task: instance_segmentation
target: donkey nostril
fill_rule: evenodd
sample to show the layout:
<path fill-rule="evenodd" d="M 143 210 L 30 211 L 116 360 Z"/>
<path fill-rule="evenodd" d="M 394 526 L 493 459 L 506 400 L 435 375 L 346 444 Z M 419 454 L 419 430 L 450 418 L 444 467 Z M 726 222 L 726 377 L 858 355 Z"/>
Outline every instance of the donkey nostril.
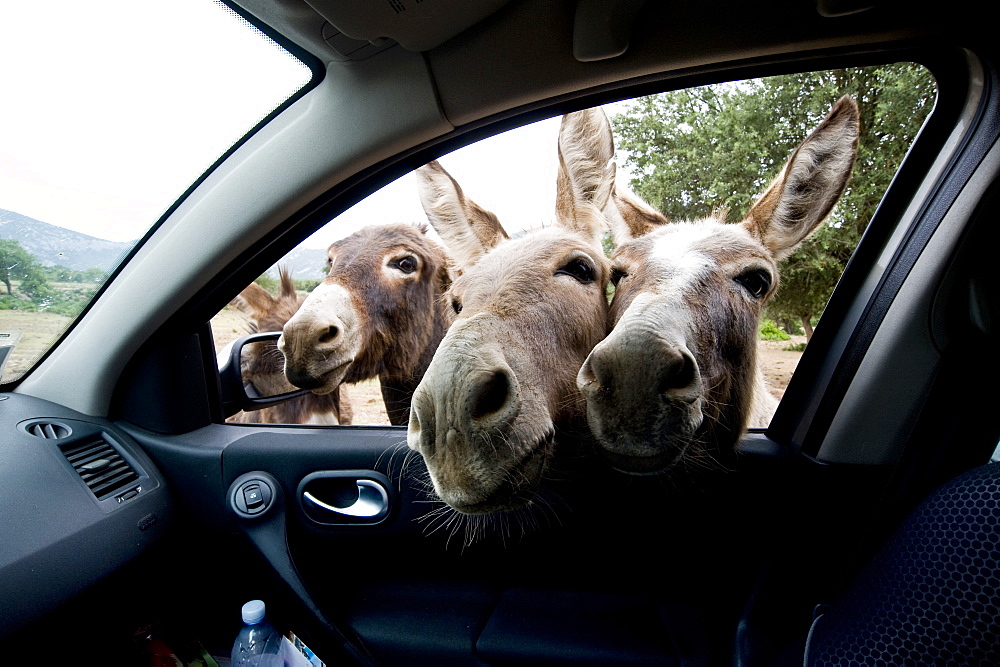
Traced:
<path fill-rule="evenodd" d="M 599 381 L 594 371 L 591 356 L 588 356 L 581 368 L 578 374 L 578 386 L 583 387 L 595 388 L 599 385 Z"/>
<path fill-rule="evenodd" d="M 319 340 L 320 343 L 325 343 L 329 342 L 333 340 L 337 337 L 339 333 L 339 329 L 335 326 L 330 326 L 320 335 Z"/>
<path fill-rule="evenodd" d="M 581 390 L 607 392 L 612 390 L 615 378 L 611 368 L 612 364 L 605 354 L 597 354 L 604 351 L 595 350 L 587 358 L 578 374 L 578 386 Z"/>
<path fill-rule="evenodd" d="M 664 362 L 660 378 L 659 389 L 660 393 L 665 393 L 672 390 L 688 388 L 696 379 L 696 366 L 694 360 L 688 353 L 681 351 L 671 351 Z"/>
<path fill-rule="evenodd" d="M 407 443 L 410 449 L 421 452 L 424 456 L 429 456 L 433 454 L 432 446 L 432 439 L 425 439 L 423 436 L 418 406 L 415 403 L 411 408 L 408 424 L 407 433 Z"/>
<path fill-rule="evenodd" d="M 510 391 L 510 384 L 507 375 L 500 371 L 495 371 L 475 388 L 474 393 L 471 414 L 473 419 L 480 419 L 500 411 L 507 403 Z"/>

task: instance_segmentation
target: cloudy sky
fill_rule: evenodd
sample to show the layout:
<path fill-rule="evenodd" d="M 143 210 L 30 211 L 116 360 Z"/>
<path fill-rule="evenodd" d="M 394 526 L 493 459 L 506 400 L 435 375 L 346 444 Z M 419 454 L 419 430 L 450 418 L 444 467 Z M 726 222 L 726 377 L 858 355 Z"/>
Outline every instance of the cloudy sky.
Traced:
<path fill-rule="evenodd" d="M 94 3 L 54 0 L 43 3 L 11 2 L 0 4 L 0 87 L 0 206 L 42 221 L 117 242 L 138 239 L 202 171 L 282 99 L 303 84 L 308 70 L 249 30 L 224 9 L 209 0 L 177 0 L 170 6 L 178 12 L 163 12 L 163 5 L 127 0 L 100 0 Z M 553 220 L 558 119 L 551 119 L 468 146 L 440 160 L 473 200 L 498 215 L 510 233 Z M 320 249 L 364 223 L 425 221 L 413 176 L 407 176 L 360 203 L 304 243 Z M 156 29 L 120 30 L 124 21 Z"/>
<path fill-rule="evenodd" d="M 42 2 L 4 2 L 0 8 L 0 206 L 46 222 L 110 240 L 126 241 L 138 238 L 210 164 L 271 109 L 308 79 L 309 70 L 211 0 L 174 0 L 167 12 L 161 3 L 108 0 L 89 2 L 49 0 Z"/>
<path fill-rule="evenodd" d="M 509 233 L 551 222 L 554 218 L 555 194 L 555 178 L 557 167 L 556 144 L 560 118 L 553 118 L 501 134 L 465 147 L 440 158 L 439 162 L 461 185 L 466 195 L 482 207 L 495 213 Z M 327 247 L 332 241 L 347 235 L 360 226 L 374 222 L 424 222 L 426 218 L 418 198 L 416 180 L 412 174 L 408 174 L 358 203 L 304 243 L 310 247 Z"/>

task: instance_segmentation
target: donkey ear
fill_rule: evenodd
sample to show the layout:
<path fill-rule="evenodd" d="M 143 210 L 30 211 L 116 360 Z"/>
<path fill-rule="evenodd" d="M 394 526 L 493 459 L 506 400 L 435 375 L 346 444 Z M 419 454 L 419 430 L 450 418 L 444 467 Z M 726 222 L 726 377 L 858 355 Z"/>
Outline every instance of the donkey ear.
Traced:
<path fill-rule="evenodd" d="M 615 242 L 619 244 L 647 233 L 667 222 L 666 218 L 627 189 L 615 183 L 617 178 L 612 131 L 605 112 L 598 107 L 567 114 L 563 117 L 559 135 L 559 169 L 557 177 L 556 223 L 599 239 L 603 226 L 610 226 Z"/>
<path fill-rule="evenodd" d="M 602 231 L 607 222 L 602 212 L 608 204 L 614 192 L 616 166 L 614 162 L 614 145 L 610 124 L 602 108 L 596 107 L 563 115 L 558 136 L 558 164 L 556 203 L 556 224 L 577 232 L 599 244 Z"/>
<path fill-rule="evenodd" d="M 256 283 L 252 283 L 231 301 L 230 305 L 235 307 L 242 312 L 251 317 L 257 319 L 271 310 L 275 302 L 274 297 L 265 289 Z"/>
<path fill-rule="evenodd" d="M 858 106 L 850 96 L 844 96 L 836 103 L 827 116 L 799 146 L 792 154 L 782 171 L 752 207 L 742 224 L 772 252 L 776 259 L 783 259 L 828 216 L 845 188 L 856 157 L 860 127 Z"/>
<path fill-rule="evenodd" d="M 460 268 L 467 268 L 475 263 L 489 250 L 508 237 L 495 215 L 483 209 L 467 198 L 458 184 L 436 160 L 416 169 L 420 201 L 431 225 L 437 231 L 452 257 Z"/>
<path fill-rule="evenodd" d="M 605 215 L 609 222 L 616 245 L 624 243 L 632 239 L 645 235 L 661 226 L 669 223 L 668 219 L 643 200 L 626 188 L 619 186 L 615 191 L 611 205 L 605 209 Z"/>

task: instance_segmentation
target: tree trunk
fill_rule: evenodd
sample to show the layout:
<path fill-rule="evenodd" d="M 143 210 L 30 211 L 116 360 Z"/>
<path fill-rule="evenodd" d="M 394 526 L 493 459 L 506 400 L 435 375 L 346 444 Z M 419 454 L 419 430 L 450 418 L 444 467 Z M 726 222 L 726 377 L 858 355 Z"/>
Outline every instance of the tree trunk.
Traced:
<path fill-rule="evenodd" d="M 800 316 L 802 327 L 805 333 L 807 339 L 807 343 L 810 341 L 813 334 L 813 329 L 810 320 L 809 316 Z"/>

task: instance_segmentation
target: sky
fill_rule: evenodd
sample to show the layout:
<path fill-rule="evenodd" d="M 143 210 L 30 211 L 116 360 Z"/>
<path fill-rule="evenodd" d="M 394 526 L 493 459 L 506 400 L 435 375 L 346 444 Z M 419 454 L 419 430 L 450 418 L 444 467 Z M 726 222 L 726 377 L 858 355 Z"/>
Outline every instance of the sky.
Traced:
<path fill-rule="evenodd" d="M 45 3 L 11 2 L 0 4 L 0 163 L 0 207 L 109 241 L 129 241 L 139 238 L 197 177 L 263 116 L 305 82 L 309 70 L 210 0 L 174 0 L 178 13 L 162 12 L 163 4 L 116 0 L 85 3 L 54 0 Z M 510 233 L 554 220 L 557 117 L 487 139 L 441 158 L 441 164 L 456 178 L 470 198 L 497 215 Z M 323 248 L 363 224 L 425 221 L 413 175 L 408 175 L 361 202 L 303 243 L 308 247 Z M 121 31 L 125 20 L 157 29 Z M 144 53 L 142 58 L 129 59 L 132 52 Z"/>
<path fill-rule="evenodd" d="M 308 80 L 309 69 L 238 20 L 228 10 L 208 0 L 174 0 L 168 12 L 161 3 L 110 0 L 88 3 L 53 0 L 45 2 L 4 2 L 0 8 L 0 207 L 50 223 L 110 240 L 127 241 L 139 238 L 202 172 L 282 100 Z M 144 27 L 140 30 L 121 30 L 125 23 Z"/>
<path fill-rule="evenodd" d="M 551 223 L 554 219 L 557 161 L 556 144 L 560 118 L 551 118 L 477 142 L 439 158 L 439 162 L 458 182 L 467 196 L 482 207 L 496 214 L 507 231 L 512 234 L 520 230 Z M 325 248 L 334 241 L 348 235 L 361 226 L 372 223 L 423 222 L 428 221 L 419 202 L 416 178 L 411 172 L 358 203 L 303 243 L 307 247 Z"/>

